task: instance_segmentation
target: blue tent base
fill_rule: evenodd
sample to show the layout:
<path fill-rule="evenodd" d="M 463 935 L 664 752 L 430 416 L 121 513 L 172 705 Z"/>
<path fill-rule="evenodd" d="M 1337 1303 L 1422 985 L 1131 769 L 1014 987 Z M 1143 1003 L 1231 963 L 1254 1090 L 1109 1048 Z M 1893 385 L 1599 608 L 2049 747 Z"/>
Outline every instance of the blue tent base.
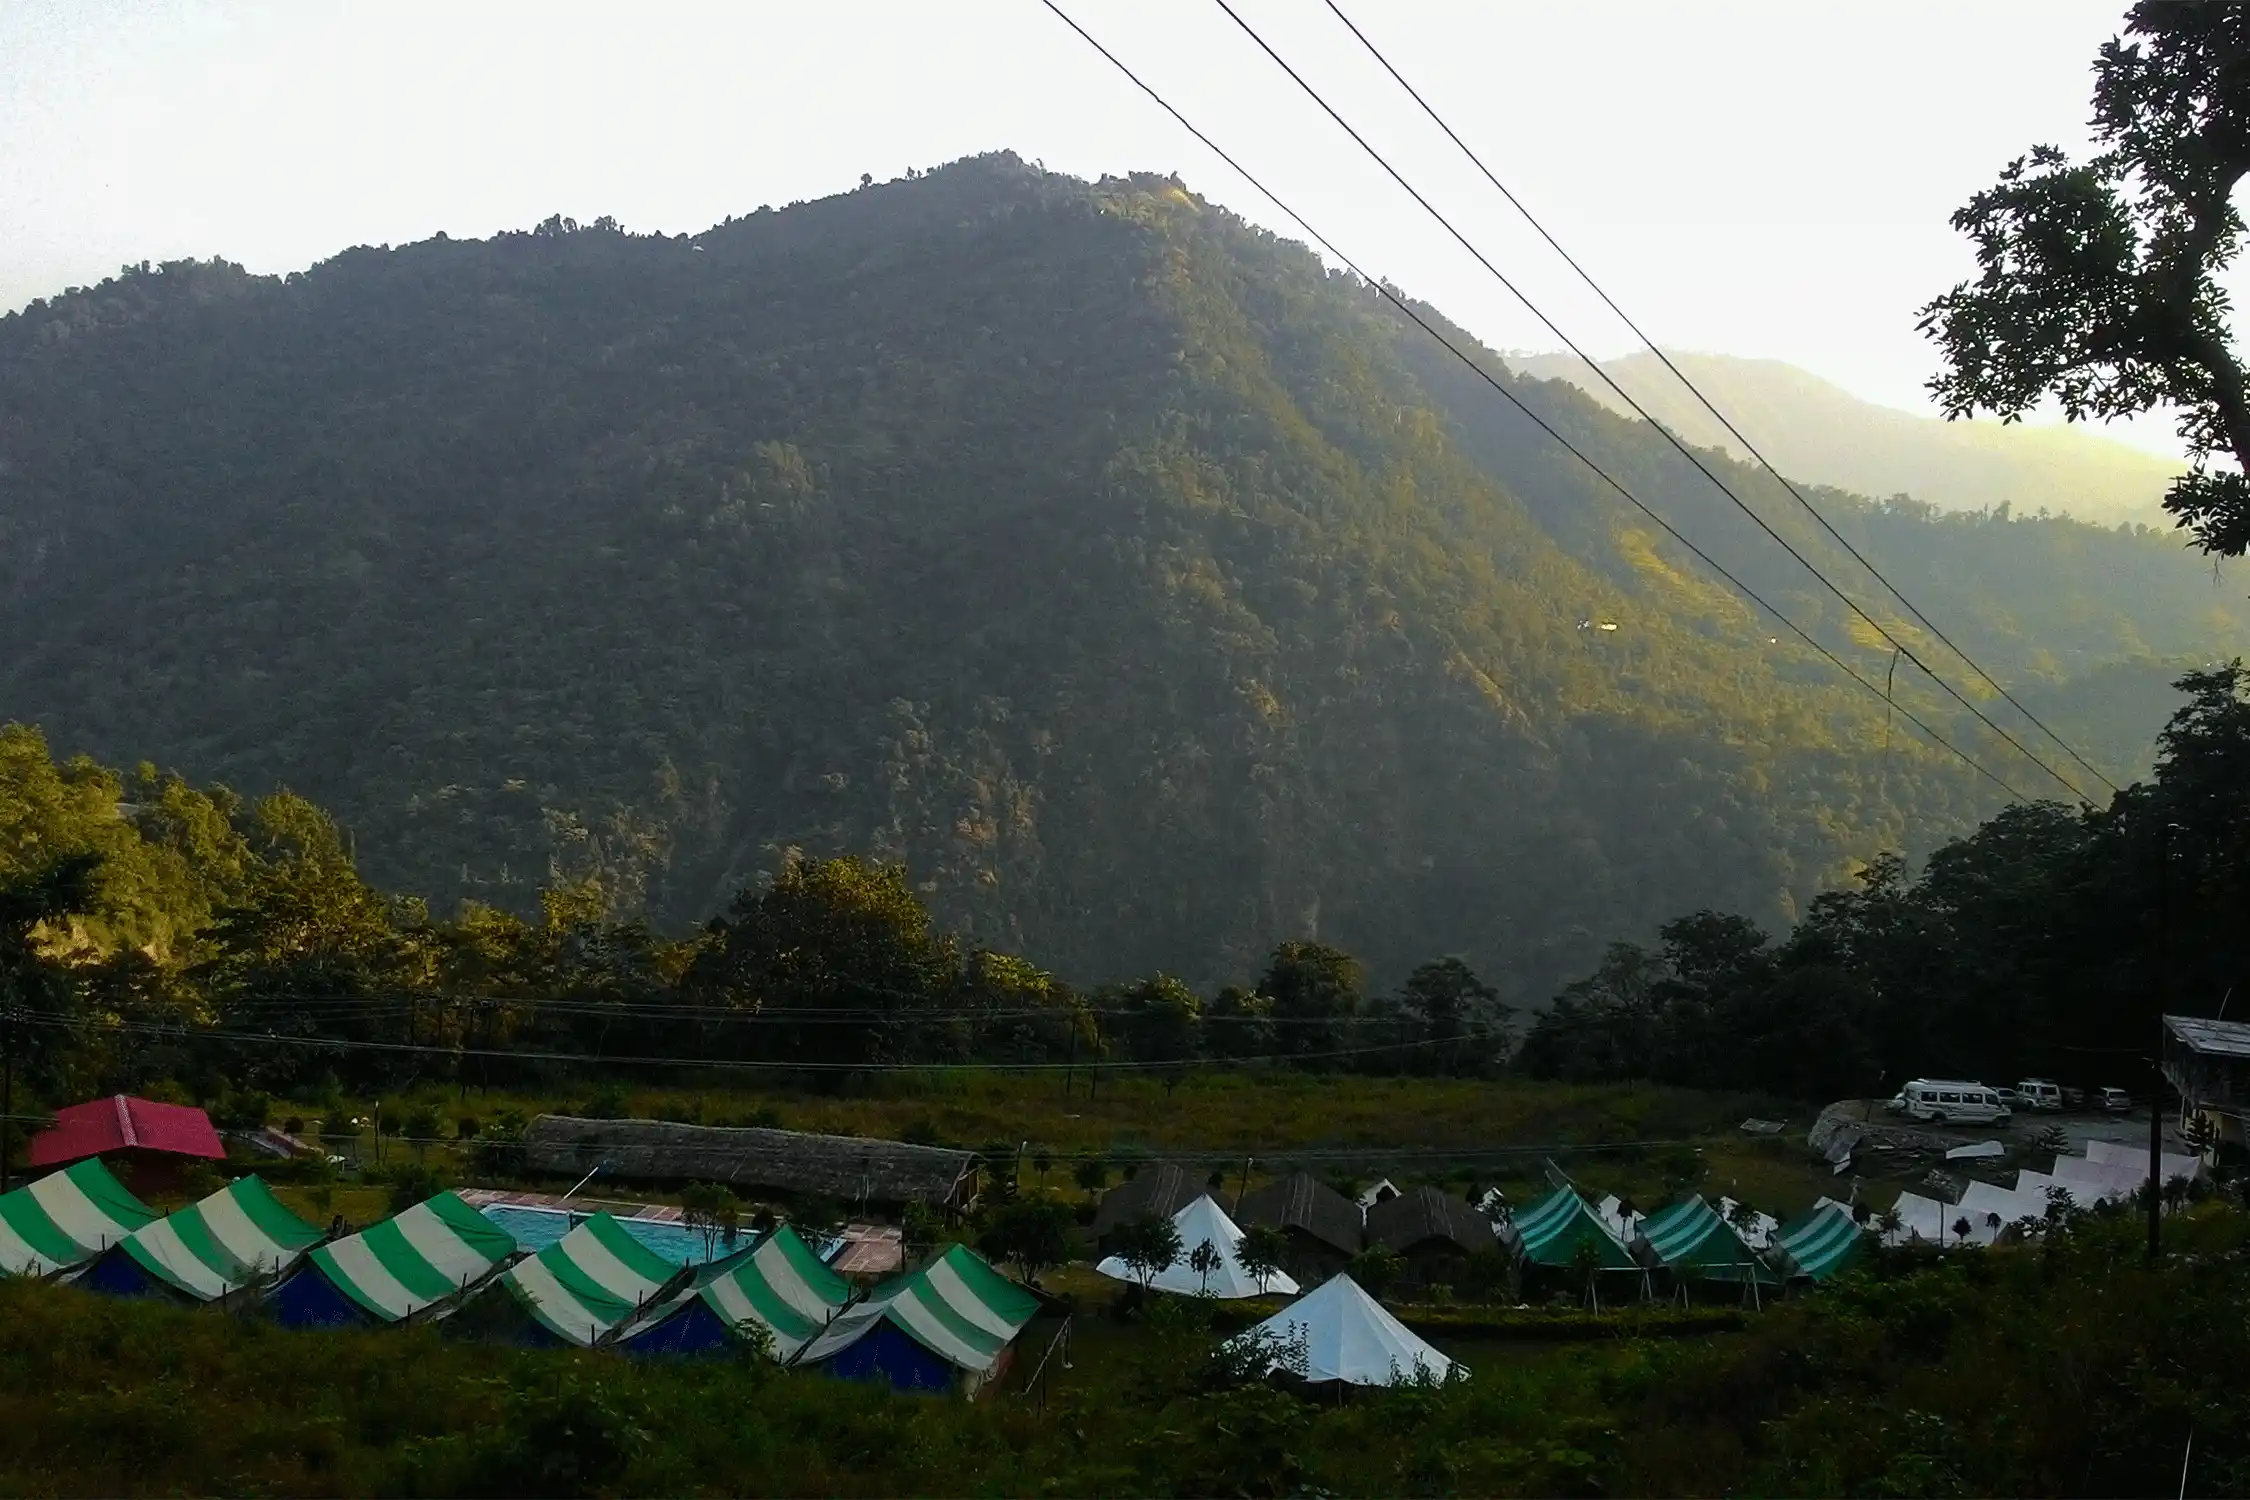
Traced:
<path fill-rule="evenodd" d="M 99 1257 L 73 1284 L 79 1287 L 110 1296 L 167 1300 L 195 1305 L 195 1301 L 152 1275 L 121 1248 L 114 1247 Z"/>
<path fill-rule="evenodd" d="M 696 1297 L 680 1310 L 622 1341 L 619 1346 L 628 1355 L 647 1357 L 720 1357 L 732 1353 L 741 1343 L 701 1297 Z"/>
<path fill-rule="evenodd" d="M 952 1363 L 935 1354 L 885 1319 L 816 1368 L 837 1378 L 884 1381 L 900 1391 L 943 1394 L 956 1390 L 962 1372 Z"/>
<path fill-rule="evenodd" d="M 316 1268 L 309 1265 L 284 1281 L 267 1300 L 266 1305 L 279 1325 L 295 1329 L 387 1326 L 347 1296 Z"/>

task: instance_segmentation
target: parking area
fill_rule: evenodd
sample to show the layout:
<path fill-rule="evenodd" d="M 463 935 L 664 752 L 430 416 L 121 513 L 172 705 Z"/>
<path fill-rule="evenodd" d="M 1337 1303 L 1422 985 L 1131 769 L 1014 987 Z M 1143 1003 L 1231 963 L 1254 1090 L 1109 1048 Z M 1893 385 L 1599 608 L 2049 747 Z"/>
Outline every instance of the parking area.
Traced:
<path fill-rule="evenodd" d="M 2122 1113 L 2018 1111 L 2007 1124 L 1953 1126 L 1912 1120 L 1886 1110 L 1884 1100 L 1842 1101 L 1823 1112 L 1824 1118 L 1839 1117 L 1866 1124 L 1869 1141 L 1885 1141 L 1898 1147 L 1917 1137 L 1937 1149 L 1998 1139 L 2014 1153 L 2030 1149 L 2050 1130 L 2059 1131 L 2067 1142 L 2065 1154 L 2084 1155 L 2087 1141 L 2103 1141 L 2146 1146 L 2150 1118 L 2146 1106 Z M 2162 1128 L 2163 1150 L 2178 1153 L 2187 1149 L 2175 1118 L 2168 1113 Z"/>

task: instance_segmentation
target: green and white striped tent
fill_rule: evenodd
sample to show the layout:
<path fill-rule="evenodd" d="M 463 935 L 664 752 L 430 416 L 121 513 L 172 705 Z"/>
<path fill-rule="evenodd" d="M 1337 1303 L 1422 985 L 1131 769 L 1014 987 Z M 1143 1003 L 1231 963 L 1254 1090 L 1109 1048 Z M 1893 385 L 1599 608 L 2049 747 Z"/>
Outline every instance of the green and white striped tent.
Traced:
<path fill-rule="evenodd" d="M 311 1251 L 303 1268 L 270 1299 L 278 1320 L 289 1326 L 324 1325 L 368 1319 L 389 1325 L 401 1322 L 434 1307 L 449 1312 L 452 1302 L 503 1267 L 518 1252 L 514 1237 L 451 1193 L 444 1191 L 390 1219 Z"/>
<path fill-rule="evenodd" d="M 1826 1199 L 1806 1215 L 1781 1227 L 1768 1253 L 1777 1267 L 1790 1279 L 1825 1280 L 1852 1266 L 1863 1250 L 1868 1238 L 1847 1207 Z"/>
<path fill-rule="evenodd" d="M 0 1275 L 44 1277 L 81 1267 L 158 1217 L 123 1186 L 98 1159 L 90 1158 L 0 1197 Z"/>
<path fill-rule="evenodd" d="M 323 1230 L 289 1211 L 258 1176 L 248 1176 L 192 1205 L 136 1230 L 88 1273 L 88 1282 L 107 1290 L 132 1292 L 146 1290 L 133 1272 L 195 1300 L 207 1303 L 225 1298 L 259 1277 L 279 1277 L 325 1236 Z"/>
<path fill-rule="evenodd" d="M 690 1271 L 665 1259 L 626 1232 L 611 1215 L 603 1211 L 574 1227 L 560 1240 L 508 1269 L 498 1281 L 547 1336 L 578 1347 L 595 1347 L 636 1322 L 690 1278 Z"/>
<path fill-rule="evenodd" d="M 1641 1266 L 1573 1186 L 1562 1185 L 1545 1199 L 1514 1215 L 1501 1232 L 1503 1241 L 1526 1259 L 1541 1266 L 1565 1268 L 1575 1265 L 1582 1247 L 1590 1247 L 1599 1270 L 1639 1273 Z"/>
<path fill-rule="evenodd" d="M 1772 1272 L 1761 1262 L 1741 1235 L 1698 1194 L 1644 1219 L 1634 1245 L 1655 1264 L 1669 1270 L 1675 1278 L 1742 1284 L 1779 1285 Z"/>
<path fill-rule="evenodd" d="M 763 1328 L 770 1338 L 773 1358 L 786 1362 L 823 1329 L 852 1296 L 849 1283 L 822 1261 L 794 1230 L 785 1224 L 764 1237 L 754 1248 L 699 1269 L 691 1285 L 674 1294 L 661 1309 L 623 1340 L 623 1347 L 634 1353 L 706 1353 L 727 1347 L 746 1324 Z"/>
<path fill-rule="evenodd" d="M 796 1363 L 852 1378 L 883 1378 L 899 1388 L 930 1391 L 965 1387 L 972 1391 L 998 1371 L 1013 1340 L 1040 1310 L 1039 1298 L 1000 1274 L 969 1248 L 956 1244 L 926 1266 L 877 1288 L 864 1302 L 847 1308 L 801 1350 Z"/>

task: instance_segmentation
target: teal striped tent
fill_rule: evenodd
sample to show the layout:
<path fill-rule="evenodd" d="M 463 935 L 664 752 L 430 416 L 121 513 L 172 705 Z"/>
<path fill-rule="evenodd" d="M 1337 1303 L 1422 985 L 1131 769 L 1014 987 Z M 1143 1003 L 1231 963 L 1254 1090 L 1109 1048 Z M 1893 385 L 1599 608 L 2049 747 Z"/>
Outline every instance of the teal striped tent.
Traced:
<path fill-rule="evenodd" d="M 1825 1201 L 1808 1214 L 1781 1227 L 1768 1253 L 1775 1265 L 1788 1279 L 1821 1282 L 1849 1268 L 1860 1257 L 1868 1237 L 1845 1206 Z"/>
<path fill-rule="evenodd" d="M 560 1240 L 510 1268 L 498 1279 L 533 1324 L 526 1341 L 591 1347 L 605 1343 L 653 1311 L 661 1301 L 690 1281 L 692 1272 L 669 1261 L 627 1233 L 609 1213 L 602 1212 L 575 1226 Z"/>
<path fill-rule="evenodd" d="M 363 1231 L 312 1250 L 301 1269 L 273 1293 L 268 1305 L 284 1327 L 343 1326 L 355 1323 L 394 1324 L 431 1312 L 441 1317 L 458 1305 L 456 1300 L 502 1268 L 518 1251 L 513 1236 L 447 1191 Z"/>
<path fill-rule="evenodd" d="M 1649 1261 L 1669 1271 L 1677 1279 L 1774 1286 L 1780 1283 L 1735 1229 L 1698 1194 L 1643 1219 L 1634 1245 Z"/>
<path fill-rule="evenodd" d="M 158 1217 L 123 1186 L 98 1159 L 90 1158 L 0 1197 L 0 1275 L 47 1277 L 83 1266 Z"/>
<path fill-rule="evenodd" d="M 1575 1189 L 1567 1184 L 1514 1217 L 1502 1230 L 1502 1239 L 1527 1261 L 1550 1268 L 1569 1268 L 1577 1264 L 1581 1247 L 1590 1247 L 1600 1270 L 1639 1273 L 1643 1267 Z"/>
<path fill-rule="evenodd" d="M 289 1211 L 258 1176 L 248 1176 L 190 1206 L 138 1229 L 94 1263 L 81 1280 L 90 1289 L 126 1295 L 173 1293 L 200 1302 L 217 1302 L 258 1279 L 280 1277 L 323 1238 L 323 1231 Z"/>
<path fill-rule="evenodd" d="M 783 1225 L 761 1239 L 755 1247 L 697 1270 L 693 1282 L 620 1342 L 623 1349 L 639 1354 L 719 1352 L 734 1345 L 747 1325 L 764 1329 L 774 1359 L 786 1362 L 823 1329 L 852 1296 L 848 1282 L 820 1260 L 792 1228 Z"/>
<path fill-rule="evenodd" d="M 955 1245 L 923 1268 L 878 1287 L 864 1302 L 847 1308 L 802 1349 L 796 1363 L 848 1378 L 883 1380 L 900 1389 L 919 1391 L 974 1390 L 1000 1372 L 1015 1337 L 1038 1313 L 1042 1304 L 1034 1294 L 1003 1276 L 966 1246 Z"/>

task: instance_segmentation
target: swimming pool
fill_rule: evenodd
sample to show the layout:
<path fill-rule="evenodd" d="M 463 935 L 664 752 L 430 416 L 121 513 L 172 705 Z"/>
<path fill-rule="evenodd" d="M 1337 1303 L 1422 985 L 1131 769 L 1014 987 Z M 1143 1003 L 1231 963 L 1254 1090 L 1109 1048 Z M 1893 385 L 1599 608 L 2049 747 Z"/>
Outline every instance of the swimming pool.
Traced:
<path fill-rule="evenodd" d="M 524 1252 L 533 1254 L 557 1242 L 588 1215 L 561 1210 L 492 1203 L 480 1209 L 489 1220 L 510 1233 Z M 625 1232 L 659 1255 L 678 1265 L 701 1264 L 709 1258 L 703 1233 L 676 1222 L 627 1218 L 615 1220 Z M 723 1236 L 713 1238 L 712 1255 L 723 1257 L 757 1242 L 757 1232 L 744 1228 L 730 1244 Z M 833 1260 L 845 1244 L 840 1237 L 813 1237 L 807 1242 L 823 1262 Z"/>
<path fill-rule="evenodd" d="M 484 1207 L 481 1211 L 491 1222 L 508 1231 L 526 1253 L 534 1253 L 562 1239 L 585 1215 L 549 1209 L 497 1204 Z M 675 1222 L 622 1218 L 616 1221 L 626 1233 L 668 1261 L 681 1265 L 696 1264 L 708 1259 L 704 1234 Z M 714 1251 L 721 1256 L 750 1243 L 754 1236 L 745 1230 L 730 1246 L 722 1236 L 714 1240 Z"/>

